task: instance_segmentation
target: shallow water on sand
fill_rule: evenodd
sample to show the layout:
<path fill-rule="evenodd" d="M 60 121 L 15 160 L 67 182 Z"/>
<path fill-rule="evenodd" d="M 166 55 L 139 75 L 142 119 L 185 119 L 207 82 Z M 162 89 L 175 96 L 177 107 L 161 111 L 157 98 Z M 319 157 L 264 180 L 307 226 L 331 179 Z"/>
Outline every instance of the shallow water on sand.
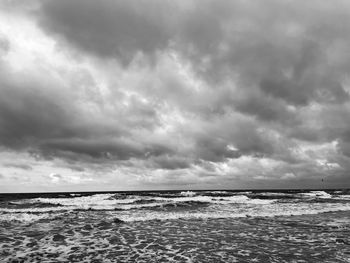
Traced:
<path fill-rule="evenodd" d="M 328 196 L 319 194 L 317 198 L 304 200 L 285 198 L 278 200 L 277 194 L 269 194 L 254 201 L 251 193 L 249 200 L 241 195 L 229 196 L 229 203 L 224 199 L 213 202 L 212 195 L 208 193 L 199 195 L 184 192 L 184 197 L 170 196 L 172 204 L 159 207 L 151 206 L 134 211 L 135 209 L 114 210 L 108 209 L 77 209 L 69 210 L 63 209 L 55 210 L 54 207 L 62 208 L 62 203 L 72 206 L 71 199 L 63 200 L 55 199 L 56 204 L 45 210 L 47 206 L 32 199 L 3 201 L 3 209 L 0 215 L 0 262 L 280 262 L 350 262 L 350 211 L 339 211 L 323 212 L 324 207 L 331 210 L 335 207 L 346 209 L 346 202 L 331 201 L 335 199 L 345 199 L 336 195 Z M 108 196 L 89 196 L 74 201 L 79 204 L 93 201 L 92 205 L 96 205 L 96 198 L 105 206 L 115 205 L 115 201 Z M 135 197 L 131 202 L 128 198 L 118 199 L 118 205 L 160 203 L 160 198 L 152 196 L 135 202 Z M 296 215 L 286 215 L 286 205 L 299 204 L 303 207 L 307 201 L 309 207 L 314 209 L 303 214 L 298 210 L 291 208 L 289 212 L 297 211 Z M 130 219 L 123 223 L 115 218 Z M 27 211 L 29 206 L 32 212 Z"/>
<path fill-rule="evenodd" d="M 197 220 L 199 219 L 185 219 L 158 221 L 157 220 L 121 223 L 101 220 L 96 211 L 91 211 L 89 215 L 82 212 L 66 217 L 23 225 L 12 223 L 3 224 L 0 233 L 0 254 L 1 262 L 350 262 L 350 212 L 337 212 L 314 215 L 292 216 L 286 216 L 270 218 L 240 218 Z"/>

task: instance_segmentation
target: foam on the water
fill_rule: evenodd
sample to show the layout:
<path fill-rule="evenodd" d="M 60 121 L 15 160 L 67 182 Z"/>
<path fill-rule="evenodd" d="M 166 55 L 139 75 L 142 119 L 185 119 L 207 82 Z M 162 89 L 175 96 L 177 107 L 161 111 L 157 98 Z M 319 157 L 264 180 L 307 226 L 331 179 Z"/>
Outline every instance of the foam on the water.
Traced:
<path fill-rule="evenodd" d="M 29 198 L 0 203 L 0 221 L 8 221 L 14 219 L 26 221 L 40 220 L 59 213 L 76 213 L 80 211 L 92 212 L 110 212 L 111 216 L 117 216 L 126 221 L 183 218 L 229 218 L 250 216 L 251 217 L 267 216 L 272 217 L 290 215 L 313 214 L 335 211 L 346 211 L 350 209 L 349 195 L 345 192 L 332 193 L 323 191 L 291 192 L 244 192 L 214 191 L 199 192 L 193 191 L 166 193 L 160 192 L 157 197 L 157 192 L 147 193 L 126 193 L 116 194 L 112 193 L 83 195 L 75 194 L 57 196 Z"/>
<path fill-rule="evenodd" d="M 343 195 L 339 196 L 334 196 L 334 199 L 336 199 L 350 201 L 350 195 Z"/>
<path fill-rule="evenodd" d="M 328 199 L 332 198 L 332 195 L 329 194 L 323 191 L 313 191 L 306 193 L 302 193 L 302 195 L 308 197 L 312 197 L 323 198 Z"/>
<path fill-rule="evenodd" d="M 111 213 L 111 217 L 116 216 L 124 221 L 129 222 L 139 221 L 162 220 L 187 219 L 204 219 L 223 218 L 264 217 L 292 216 L 317 214 L 331 212 L 350 211 L 350 205 L 336 206 L 315 207 L 313 208 L 305 206 L 295 205 L 293 206 L 290 205 L 282 207 L 270 206 L 260 209 L 256 207 L 234 210 L 230 208 L 218 210 L 204 210 L 196 212 L 194 211 L 168 212 L 161 212 L 149 211 L 146 213 L 135 212 L 131 214 Z"/>
<path fill-rule="evenodd" d="M 196 193 L 192 191 L 184 191 L 180 192 L 180 195 L 189 197 L 197 195 L 196 194 Z"/>
<path fill-rule="evenodd" d="M 24 212 L 20 212 L 22 213 L 7 213 L 1 214 L 0 222 L 18 222 L 29 223 L 37 221 L 42 220 L 52 219 L 58 216 L 57 214 L 55 215 L 46 213 L 36 214 Z"/>
<path fill-rule="evenodd" d="M 159 222 L 159 220 L 137 221 L 116 224 L 105 218 L 105 215 L 91 214 L 84 216 L 84 212 L 80 212 L 76 215 L 71 214 L 61 218 L 26 225 L 14 224 L 10 227 L 0 228 L 0 258 L 2 262 L 160 262 L 271 262 L 288 263 L 292 262 L 327 263 L 349 263 L 348 245 L 350 240 L 346 233 L 350 230 L 349 214 L 340 213 L 317 216 L 305 216 L 266 218 L 243 217 L 234 219 L 214 217 L 203 220 L 200 215 L 190 219 L 174 217 L 170 220 Z"/>
<path fill-rule="evenodd" d="M 254 191 L 244 192 L 222 191 L 107 193 L 102 194 L 78 193 L 8 196 L 0 195 L 0 262 L 232 262 L 305 262 L 342 263 L 349 262 L 348 252 L 350 223 L 350 203 L 348 190 L 336 191 Z"/>

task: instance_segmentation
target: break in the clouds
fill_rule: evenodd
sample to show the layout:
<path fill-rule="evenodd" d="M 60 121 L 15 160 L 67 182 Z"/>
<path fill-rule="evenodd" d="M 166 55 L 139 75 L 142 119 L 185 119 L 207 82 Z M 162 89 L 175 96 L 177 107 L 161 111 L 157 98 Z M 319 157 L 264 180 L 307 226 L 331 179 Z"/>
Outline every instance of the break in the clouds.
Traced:
<path fill-rule="evenodd" d="M 346 22 L 350 15 L 349 1 L 291 1 L 269 0 L 259 1 L 221 0 L 187 1 L 141 0 L 122 1 L 116 0 L 64 0 L 10 1 L 0 0 L 0 191 L 118 190 L 141 189 L 289 188 L 350 187 L 350 181 L 350 24 Z"/>

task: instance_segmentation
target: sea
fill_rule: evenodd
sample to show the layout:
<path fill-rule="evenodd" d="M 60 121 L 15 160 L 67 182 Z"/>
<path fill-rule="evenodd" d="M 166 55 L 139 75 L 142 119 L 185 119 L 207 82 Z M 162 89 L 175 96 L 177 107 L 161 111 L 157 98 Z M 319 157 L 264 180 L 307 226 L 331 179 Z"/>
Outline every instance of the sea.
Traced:
<path fill-rule="evenodd" d="M 186 191 L 95 192 L 0 194 L 0 262 L 166 262 L 332 262 L 350 262 L 350 189 L 326 190 L 274 190 L 230 191 L 226 190 Z"/>

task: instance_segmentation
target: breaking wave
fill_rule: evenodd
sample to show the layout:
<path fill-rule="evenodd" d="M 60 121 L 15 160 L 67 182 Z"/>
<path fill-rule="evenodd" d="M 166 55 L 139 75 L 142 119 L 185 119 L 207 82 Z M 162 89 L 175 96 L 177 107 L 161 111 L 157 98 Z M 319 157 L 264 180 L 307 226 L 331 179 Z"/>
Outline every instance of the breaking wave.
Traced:
<path fill-rule="evenodd" d="M 182 192 L 154 192 L 85 194 L 56 194 L 37 196 L 30 198 L 4 200 L 0 202 L 0 221 L 20 221 L 27 222 L 52 218 L 60 214 L 86 213 L 90 212 L 116 216 L 126 221 L 181 218 L 204 218 L 274 216 L 309 214 L 350 210 L 350 196 L 348 191 L 279 191 L 261 191 L 257 192 L 251 191 L 242 192 L 222 191 L 184 191 Z"/>

